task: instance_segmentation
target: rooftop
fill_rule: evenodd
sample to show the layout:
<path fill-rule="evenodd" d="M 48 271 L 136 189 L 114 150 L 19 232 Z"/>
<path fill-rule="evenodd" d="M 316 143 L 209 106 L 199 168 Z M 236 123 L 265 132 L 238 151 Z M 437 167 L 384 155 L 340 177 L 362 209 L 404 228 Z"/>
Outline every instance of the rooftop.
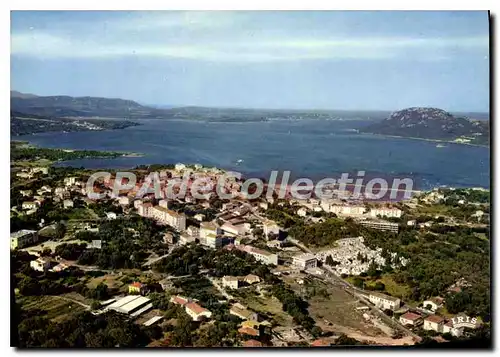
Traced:
<path fill-rule="evenodd" d="M 196 303 L 194 302 L 190 302 L 185 305 L 186 309 L 188 309 L 192 311 L 196 314 L 200 314 L 204 312 L 207 312 L 208 310 L 202 307 Z"/>
<path fill-rule="evenodd" d="M 369 294 L 386 300 L 392 301 L 396 301 L 399 300 L 398 298 L 390 296 L 385 294 L 374 292 L 373 291 Z"/>
<path fill-rule="evenodd" d="M 251 339 L 252 340 L 248 340 L 243 343 L 243 347 L 263 347 L 263 344 L 261 342 Z"/>
<path fill-rule="evenodd" d="M 32 230 L 28 230 L 24 229 L 10 234 L 10 238 L 19 238 L 24 236 L 30 234 L 36 233 L 36 231 Z"/>
<path fill-rule="evenodd" d="M 409 320 L 416 320 L 422 317 L 421 316 L 421 315 L 410 312 L 407 312 L 401 316 L 401 318 Z"/>
<path fill-rule="evenodd" d="M 436 323 L 440 323 L 444 321 L 444 318 L 438 315 L 430 315 L 424 320 Z"/>

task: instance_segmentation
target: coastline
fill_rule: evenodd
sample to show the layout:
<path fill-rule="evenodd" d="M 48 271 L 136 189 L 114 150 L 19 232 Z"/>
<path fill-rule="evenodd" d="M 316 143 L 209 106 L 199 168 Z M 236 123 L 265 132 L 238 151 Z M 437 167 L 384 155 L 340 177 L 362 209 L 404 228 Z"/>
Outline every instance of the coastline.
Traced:
<path fill-rule="evenodd" d="M 363 132 L 363 134 L 368 134 L 376 136 L 392 138 L 405 139 L 417 140 L 424 141 L 440 143 L 453 144 L 472 146 L 475 147 L 490 148 L 490 145 L 477 144 L 460 142 L 446 140 L 438 139 L 431 139 L 415 137 L 402 136 L 373 133 Z"/>

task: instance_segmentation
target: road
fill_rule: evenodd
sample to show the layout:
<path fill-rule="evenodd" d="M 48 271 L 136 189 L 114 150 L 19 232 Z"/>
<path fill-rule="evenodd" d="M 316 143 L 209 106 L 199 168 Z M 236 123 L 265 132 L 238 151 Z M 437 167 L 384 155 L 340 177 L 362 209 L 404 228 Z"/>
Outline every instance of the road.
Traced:
<path fill-rule="evenodd" d="M 363 296 L 368 292 L 357 288 L 343 279 L 330 267 L 325 264 L 322 268 L 326 273 L 324 280 L 333 284 L 343 286 L 346 291 L 366 304 L 371 310 L 375 314 L 390 326 L 405 333 L 418 341 L 422 338 L 405 327 L 396 320 L 394 320 L 374 305 L 367 299 Z M 294 244 L 307 253 L 314 254 L 311 250 L 296 240 L 288 236 L 289 241 Z"/>
<path fill-rule="evenodd" d="M 75 303 L 87 309 L 88 310 L 92 309 L 91 308 L 90 306 L 83 303 L 74 299 L 68 297 L 56 295 L 51 295 L 52 297 L 62 299 L 70 302 Z"/>
<path fill-rule="evenodd" d="M 213 285 L 225 298 L 229 300 L 233 299 L 233 296 L 232 296 L 225 291 L 215 279 L 211 277 L 207 277 Z"/>

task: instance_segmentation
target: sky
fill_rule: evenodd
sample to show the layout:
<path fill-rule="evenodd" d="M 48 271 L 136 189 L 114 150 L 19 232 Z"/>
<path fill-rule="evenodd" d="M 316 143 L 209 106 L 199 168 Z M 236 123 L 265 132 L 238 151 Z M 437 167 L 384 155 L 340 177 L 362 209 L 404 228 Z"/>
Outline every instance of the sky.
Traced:
<path fill-rule="evenodd" d="M 460 12 L 310 11 L 155 11 L 151 12 L 87 11 L 64 12 L 36 11 L 12 11 L 11 16 L 11 89 L 41 95 L 99 96 L 135 100 L 143 104 L 300 109 L 395 110 L 413 106 L 432 106 L 451 111 L 489 111 L 489 27 L 487 11 Z"/>

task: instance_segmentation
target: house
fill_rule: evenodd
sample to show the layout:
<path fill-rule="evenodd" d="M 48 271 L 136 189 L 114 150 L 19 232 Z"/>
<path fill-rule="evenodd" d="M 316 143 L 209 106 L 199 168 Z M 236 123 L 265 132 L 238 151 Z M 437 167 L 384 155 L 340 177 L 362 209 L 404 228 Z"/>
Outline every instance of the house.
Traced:
<path fill-rule="evenodd" d="M 32 190 L 20 190 L 19 193 L 24 197 L 28 196 L 28 197 L 32 195 Z"/>
<path fill-rule="evenodd" d="M 63 207 L 66 208 L 73 208 L 74 206 L 74 205 L 73 201 L 69 199 L 65 199 L 63 202 Z"/>
<path fill-rule="evenodd" d="M 152 203 L 148 202 L 144 202 L 146 203 L 139 204 L 138 207 L 138 213 L 140 216 L 147 217 L 151 217 L 152 215 L 153 206 Z"/>
<path fill-rule="evenodd" d="M 195 216 L 194 214 L 194 219 L 195 219 L 201 222 L 205 219 L 205 215 L 201 214 L 196 214 Z"/>
<path fill-rule="evenodd" d="M 238 317 L 244 320 L 252 320 L 257 321 L 258 319 L 258 314 L 254 312 L 247 309 L 243 306 L 234 304 L 230 309 L 229 312 L 230 314 Z"/>
<path fill-rule="evenodd" d="M 66 177 L 68 178 L 64 178 L 64 182 L 65 186 L 73 186 L 76 182 L 76 177 Z"/>
<path fill-rule="evenodd" d="M 279 227 L 275 221 L 269 220 L 265 220 L 263 223 L 263 231 L 265 235 L 266 238 L 268 238 L 270 234 L 278 235 L 280 230 L 279 231 Z"/>
<path fill-rule="evenodd" d="M 184 232 L 180 234 L 179 240 L 179 244 L 184 245 L 194 242 L 196 238 L 192 236 L 185 232 Z"/>
<path fill-rule="evenodd" d="M 222 283 L 223 287 L 227 287 L 231 289 L 238 289 L 240 281 L 238 277 L 234 276 L 224 276 L 222 279 Z"/>
<path fill-rule="evenodd" d="M 206 318 L 210 318 L 213 314 L 208 310 L 202 307 L 196 303 L 194 302 L 190 302 L 184 305 L 187 314 L 191 317 L 193 321 L 200 321 Z"/>
<path fill-rule="evenodd" d="M 152 217 L 161 223 L 166 224 L 180 231 L 185 230 L 186 228 L 186 217 L 184 213 L 179 213 L 164 207 L 156 206 L 152 208 L 151 213 Z"/>
<path fill-rule="evenodd" d="M 128 287 L 129 294 L 139 294 L 141 295 L 145 293 L 146 291 L 146 285 L 139 282 L 132 282 Z"/>
<path fill-rule="evenodd" d="M 200 233 L 199 228 L 194 226 L 189 226 L 186 231 L 188 235 L 192 236 L 190 237 L 198 238 Z"/>
<path fill-rule="evenodd" d="M 318 339 L 314 341 L 310 344 L 313 347 L 323 347 L 330 346 L 333 344 L 325 339 Z"/>
<path fill-rule="evenodd" d="M 238 330 L 239 333 L 242 334 L 258 337 L 260 335 L 260 331 L 256 329 L 248 327 L 240 327 Z"/>
<path fill-rule="evenodd" d="M 391 310 L 395 310 L 400 307 L 401 303 L 401 300 L 397 298 L 380 293 L 372 292 L 370 292 L 369 299 L 369 301 L 379 308 Z"/>
<path fill-rule="evenodd" d="M 172 233 L 168 232 L 166 232 L 163 237 L 163 243 L 168 244 L 173 244 L 174 242 L 174 237 Z"/>
<path fill-rule="evenodd" d="M 422 316 L 418 314 L 410 312 L 406 312 L 406 313 L 400 316 L 399 320 L 401 324 L 406 325 L 417 326 L 421 324 L 422 322 Z"/>
<path fill-rule="evenodd" d="M 26 201 L 22 203 L 22 209 L 25 210 L 37 209 L 39 205 L 38 204 L 37 202 L 33 201 Z"/>
<path fill-rule="evenodd" d="M 170 298 L 170 302 L 174 304 L 183 306 L 190 302 L 190 299 L 177 295 L 178 296 L 173 296 Z"/>
<path fill-rule="evenodd" d="M 307 214 L 307 210 L 303 207 L 299 208 L 297 211 L 297 215 L 302 216 L 300 217 L 305 217 Z"/>
<path fill-rule="evenodd" d="M 68 265 L 64 263 L 60 263 L 58 264 L 51 269 L 54 272 L 58 272 L 63 271 L 69 268 L 69 265 Z"/>
<path fill-rule="evenodd" d="M 424 330 L 433 330 L 437 332 L 443 332 L 444 318 L 438 315 L 431 315 L 424 319 L 424 327 L 423 325 Z"/>
<path fill-rule="evenodd" d="M 402 214 L 402 210 L 395 208 L 372 208 L 369 213 L 371 217 L 375 217 L 379 216 L 386 217 L 391 217 L 400 218 Z"/>
<path fill-rule="evenodd" d="M 443 305 L 444 299 L 440 297 L 433 297 L 433 298 L 426 300 L 423 303 L 423 307 L 430 310 L 434 312 Z"/>
<path fill-rule="evenodd" d="M 312 254 L 300 254 L 302 255 L 294 256 L 293 259 L 293 265 L 294 265 L 301 268 L 301 269 L 305 269 L 316 268 L 317 266 L 317 261 L 316 257 Z"/>
<path fill-rule="evenodd" d="M 34 270 L 42 272 L 49 270 L 50 266 L 50 261 L 47 259 L 41 258 L 37 258 L 37 259 L 30 262 L 30 267 Z"/>
<path fill-rule="evenodd" d="M 117 217 L 116 213 L 112 212 L 107 212 L 105 213 L 107 218 L 111 220 L 113 220 L 117 218 Z"/>
<path fill-rule="evenodd" d="M 263 347 L 263 344 L 257 340 L 251 339 L 244 342 L 243 342 L 242 346 L 245 347 Z"/>
<path fill-rule="evenodd" d="M 241 244 L 234 247 L 238 248 L 237 249 L 245 252 L 253 256 L 257 260 L 269 265 L 271 264 L 278 265 L 278 258 L 277 254 L 274 254 L 264 250 L 247 245 L 243 245 Z"/>
<path fill-rule="evenodd" d="M 209 234 L 204 237 L 204 240 L 201 236 L 201 244 L 202 244 L 211 248 L 216 249 L 222 247 L 223 243 L 223 238 L 214 234 Z"/>
<path fill-rule="evenodd" d="M 216 236 L 221 233 L 221 232 L 216 223 L 212 222 L 203 222 L 200 224 L 199 237 L 201 238 L 205 238 L 209 235 L 214 235 Z"/>
<path fill-rule="evenodd" d="M 186 169 L 186 165 L 181 163 L 177 163 L 176 165 L 175 163 L 175 170 L 178 171 L 182 171 Z"/>
<path fill-rule="evenodd" d="M 251 274 L 248 275 L 244 277 L 244 281 L 249 284 L 259 283 L 260 282 L 260 278 L 258 276 Z"/>
<path fill-rule="evenodd" d="M 18 248 L 23 248 L 38 241 L 38 236 L 37 231 L 31 230 L 23 230 L 25 229 L 18 231 L 10 234 L 10 242 L 11 248 L 12 250 Z"/>
<path fill-rule="evenodd" d="M 463 327 L 459 328 L 454 327 L 453 324 L 452 320 L 448 320 L 443 326 L 442 324 L 442 330 L 443 334 L 446 333 L 450 333 L 452 336 L 459 337 L 463 334 Z"/>

